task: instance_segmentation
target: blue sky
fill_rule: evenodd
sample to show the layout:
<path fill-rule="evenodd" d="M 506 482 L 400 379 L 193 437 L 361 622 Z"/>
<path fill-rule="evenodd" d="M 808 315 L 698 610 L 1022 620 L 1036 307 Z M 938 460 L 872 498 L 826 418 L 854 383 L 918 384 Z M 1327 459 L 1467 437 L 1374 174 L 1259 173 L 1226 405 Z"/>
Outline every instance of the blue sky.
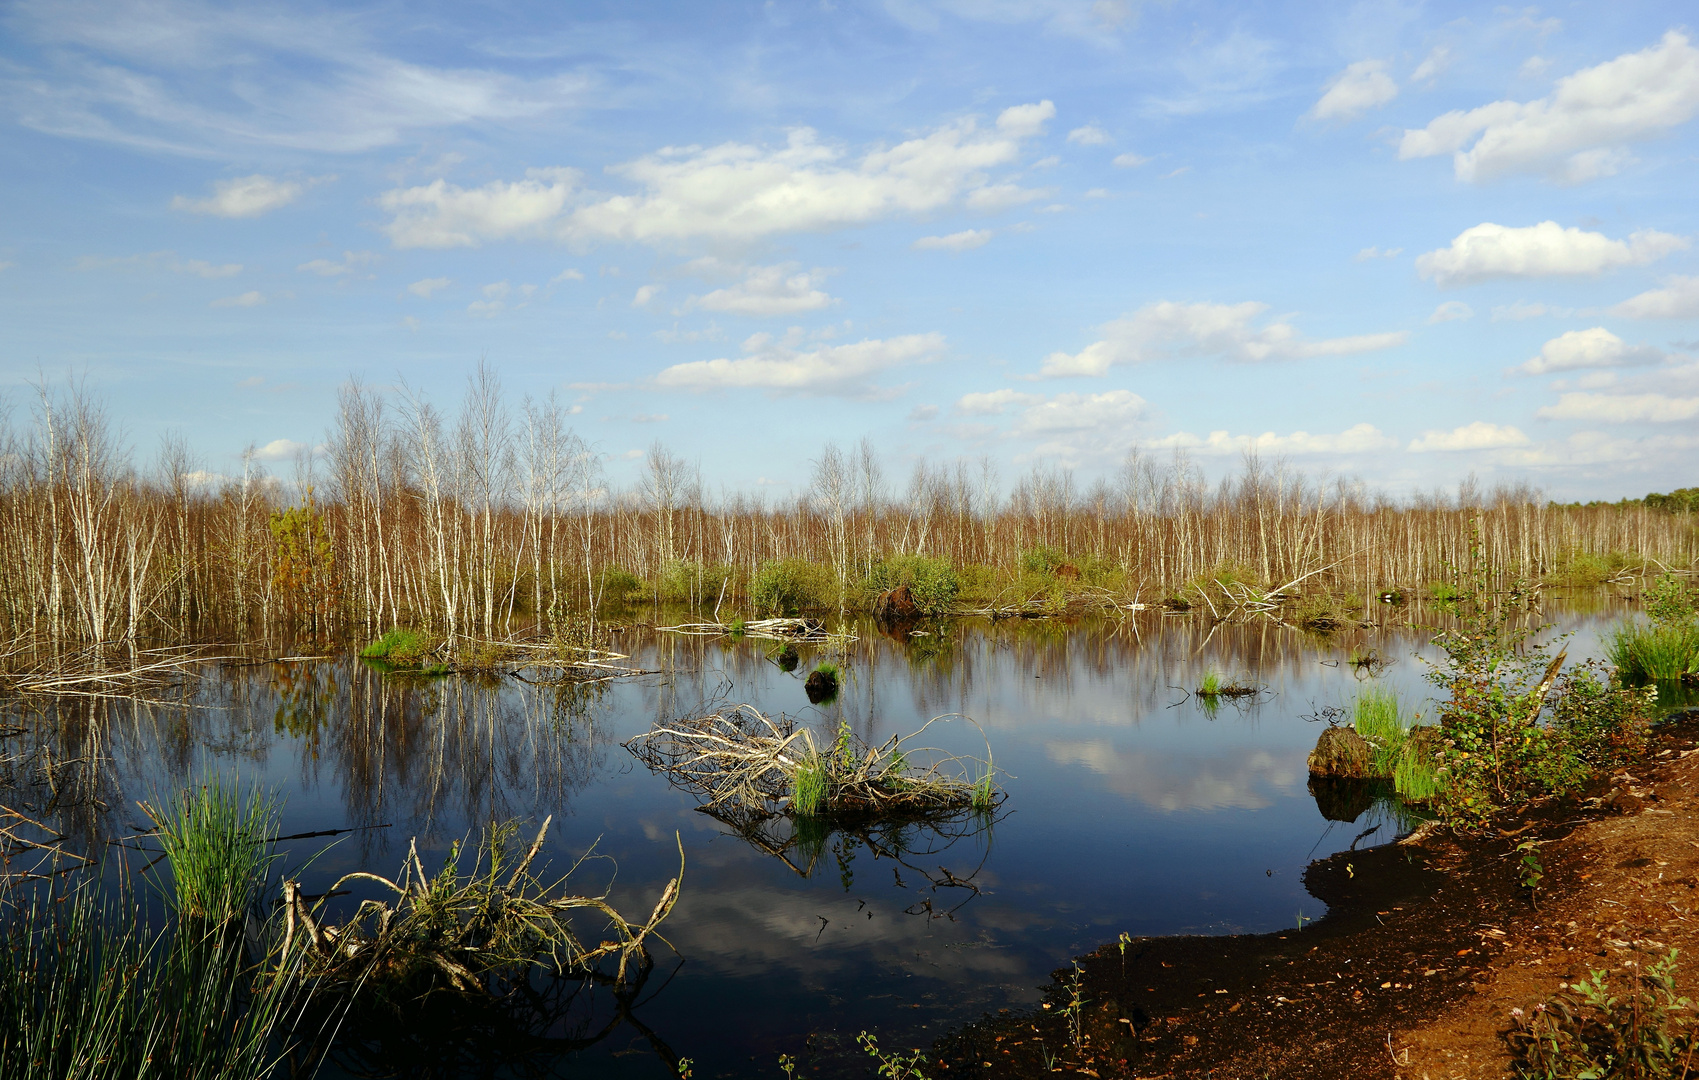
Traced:
<path fill-rule="evenodd" d="M 558 391 L 618 482 L 635 474 L 634 455 L 655 440 L 700 463 L 712 486 L 798 488 L 823 444 L 871 438 L 898 477 L 915 461 L 993 456 L 1006 480 L 1042 462 L 1100 476 L 1135 446 L 1162 455 L 1182 448 L 1212 476 L 1234 468 L 1247 447 L 1313 474 L 1352 474 L 1393 493 L 1480 478 L 1532 481 L 1557 498 L 1617 497 L 1699 483 L 1699 37 L 1685 5 L 1220 4 L 1053 0 L 607 4 L 221 5 L 55 1 L 0 5 L 0 386 L 22 419 L 37 379 L 87 378 L 142 456 L 170 429 L 184 433 L 210 473 L 227 473 L 250 442 L 278 463 L 322 441 L 342 381 L 411 385 L 452 410 L 480 357 L 497 369 L 512 399 Z"/>

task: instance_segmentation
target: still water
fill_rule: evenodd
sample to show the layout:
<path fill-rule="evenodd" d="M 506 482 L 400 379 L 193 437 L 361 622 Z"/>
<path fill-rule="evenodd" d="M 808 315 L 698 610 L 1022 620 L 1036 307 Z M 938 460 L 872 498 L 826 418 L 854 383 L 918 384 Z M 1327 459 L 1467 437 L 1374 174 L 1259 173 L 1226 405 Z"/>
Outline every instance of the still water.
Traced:
<path fill-rule="evenodd" d="M 1202 620 L 1145 613 L 1134 618 L 950 623 L 919 636 L 855 622 L 856 640 L 838 654 L 846 679 L 835 702 L 810 706 L 802 680 L 822 655 L 806 646 L 794 672 L 779 667 L 775 642 L 695 638 L 631 628 L 613 639 L 632 665 L 661 673 L 585 687 L 552 688 L 519 681 L 388 677 L 349 655 L 300 664 L 222 665 L 201 681 L 192 708 L 108 708 L 98 718 L 103 797 L 80 824 L 85 836 L 119 837 L 142 822 L 134 804 L 215 772 L 274 789 L 285 801 L 284 833 L 357 828 L 351 835 L 287 844 L 287 863 L 311 893 L 355 868 L 395 875 L 413 837 L 433 870 L 451 845 L 492 821 L 519 820 L 528 831 L 553 815 L 545 856 L 558 874 L 593 849 L 571 878 L 574 892 L 602 892 L 629 918 L 647 914 L 685 853 L 682 898 L 662 930 L 669 940 L 629 1010 L 602 988 L 554 1001 L 545 1041 L 522 1044 L 494 1031 L 483 1049 L 464 1031 L 436 1046 L 431 1031 L 415 1032 L 409 1046 L 367 1046 L 333 1060 L 328 1075 L 429 1072 L 474 1075 L 670 1076 L 669 1056 L 691 1058 L 696 1076 L 776 1076 L 780 1052 L 840 1066 L 859 1030 L 877 1031 L 886 1046 L 919 1046 L 983 1012 L 1035 1003 L 1052 970 L 1120 935 L 1261 933 L 1326 914 L 1300 881 L 1307 862 L 1352 846 L 1392 840 L 1398 818 L 1379 806 L 1352 823 L 1326 820 L 1306 786 L 1305 759 L 1321 728 L 1306 716 L 1348 703 L 1371 678 L 1397 691 L 1413 711 L 1429 712 L 1426 633 L 1407 628 L 1408 612 L 1385 608 L 1381 627 L 1318 639 L 1267 622 L 1209 628 Z M 994 756 L 1007 797 L 992 822 L 797 839 L 783 826 L 756 845 L 710 817 L 621 746 L 655 722 L 699 714 L 717 701 L 795 716 L 827 735 L 843 720 L 871 744 L 951 713 L 925 740 L 950 752 Z M 1623 611 L 1544 613 L 1569 640 L 1570 659 L 1597 653 L 1599 633 Z M 1212 707 L 1187 693 L 1208 670 L 1263 688 L 1256 696 Z M 1346 659 L 1372 649 L 1390 663 L 1373 676 Z"/>

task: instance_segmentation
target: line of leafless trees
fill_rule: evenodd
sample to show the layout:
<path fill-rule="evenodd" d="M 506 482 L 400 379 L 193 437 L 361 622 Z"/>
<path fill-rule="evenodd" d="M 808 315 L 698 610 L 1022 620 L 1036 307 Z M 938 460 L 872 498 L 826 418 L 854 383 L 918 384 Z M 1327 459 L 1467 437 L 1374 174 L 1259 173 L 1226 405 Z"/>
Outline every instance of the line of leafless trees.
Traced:
<path fill-rule="evenodd" d="M 598 454 L 568 426 L 570 410 L 552 396 L 510 405 L 493 370 L 480 365 L 452 415 L 414 389 L 382 390 L 353 381 L 343 387 L 328 440 L 286 478 L 271 476 L 250 449 L 233 476 L 209 476 L 181 437 L 166 437 L 152 462 L 137 462 L 99 399 L 80 384 L 41 385 L 0 424 L 0 626 L 11 634 L 97 642 L 192 636 L 212 627 L 266 628 L 304 620 L 326 631 L 369 631 L 406 624 L 432 626 L 449 635 L 494 635 L 518 620 L 551 619 L 601 603 L 610 589 L 699 604 L 736 603 L 764 562 L 800 558 L 827 565 L 840 582 L 852 583 L 878 558 L 919 553 L 1012 576 L 1026 554 L 1042 547 L 1152 597 L 1227 565 L 1272 585 L 1327 566 L 1326 581 L 1357 590 L 1420 585 L 1465 560 L 1474 534 L 1493 567 L 1505 574 L 1539 576 L 1580 557 L 1615 553 L 1688 567 L 1699 553 L 1693 518 L 1638 506 L 1557 507 L 1526 486 L 1483 491 L 1467 481 L 1457 492 L 1392 500 L 1346 478 L 1325 482 L 1253 457 L 1213 485 L 1187 459 L 1130 454 L 1114 475 L 1081 486 L 1066 468 L 1038 466 L 1005 485 L 990 460 L 914 464 L 905 477 L 892 477 L 870 441 L 820 450 L 806 493 L 778 499 L 709 488 L 696 465 L 658 443 L 649 450 L 633 489 L 610 488 Z"/>

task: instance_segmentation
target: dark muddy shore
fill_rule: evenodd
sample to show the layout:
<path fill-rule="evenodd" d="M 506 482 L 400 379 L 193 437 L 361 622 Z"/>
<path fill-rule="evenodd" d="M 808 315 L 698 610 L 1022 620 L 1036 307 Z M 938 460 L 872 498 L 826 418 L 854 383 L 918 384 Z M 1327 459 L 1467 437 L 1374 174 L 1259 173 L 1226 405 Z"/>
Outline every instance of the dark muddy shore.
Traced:
<path fill-rule="evenodd" d="M 1586 879 L 1557 871 L 1565 862 L 1562 844 L 1580 829 L 1645 805 L 1621 780 L 1588 793 L 1596 799 L 1545 800 L 1505 815 L 1480 832 L 1460 835 L 1425 829 L 1398 843 L 1333 856 L 1310 865 L 1303 880 L 1311 893 L 1328 904 L 1328 916 L 1300 928 L 1260 935 L 1150 938 L 1104 944 L 1071 967 L 1054 972 L 1041 1009 L 992 1015 L 939 1041 L 932 1050 L 933 1067 L 943 1076 L 1007 1077 L 1065 1073 L 1128 1078 L 1396 1077 L 1410 1075 L 1404 1035 L 1459 1009 L 1509 961 L 1503 953 L 1519 937 L 1504 928 L 1534 926 L 1573 896 Z M 1514 846 L 1532 837 L 1551 844 L 1548 880 L 1537 910 L 1517 871 Z M 1653 759 L 1674 763 L 1699 740 L 1699 712 L 1691 710 L 1660 725 Z M 1637 770 L 1655 787 L 1670 763 Z"/>

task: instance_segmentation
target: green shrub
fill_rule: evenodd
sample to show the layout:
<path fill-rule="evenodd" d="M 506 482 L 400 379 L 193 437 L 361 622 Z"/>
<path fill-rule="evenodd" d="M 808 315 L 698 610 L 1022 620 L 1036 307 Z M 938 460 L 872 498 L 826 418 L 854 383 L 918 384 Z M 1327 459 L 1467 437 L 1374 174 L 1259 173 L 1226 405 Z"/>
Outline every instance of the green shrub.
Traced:
<path fill-rule="evenodd" d="M 1021 570 L 1026 573 L 1053 574 L 1057 567 L 1069 561 L 1063 553 L 1050 545 L 1039 544 L 1022 552 L 1019 563 Z"/>
<path fill-rule="evenodd" d="M 906 586 L 922 614 L 935 617 L 943 614 L 951 607 L 960 591 L 960 583 L 955 570 L 946 560 L 919 555 L 898 555 L 888 557 L 875 564 L 863 580 L 861 590 L 865 599 L 870 603 L 883 593 L 901 586 Z"/>
<path fill-rule="evenodd" d="M 622 606 L 640 602 L 649 591 L 645 583 L 632 573 L 620 568 L 612 567 L 602 570 L 598 585 L 598 595 L 601 603 L 613 606 Z"/>
<path fill-rule="evenodd" d="M 1683 624 L 1692 621 L 1696 613 L 1694 597 L 1683 580 L 1674 574 L 1665 573 L 1656 580 L 1645 596 L 1647 614 L 1656 625 L 1662 626 Z"/>
<path fill-rule="evenodd" d="M 830 567 L 800 559 L 786 559 L 766 562 L 759 567 L 751 587 L 751 600 L 759 610 L 781 615 L 788 615 L 829 606 L 838 589 Z"/>
<path fill-rule="evenodd" d="M 662 570 L 660 584 L 660 593 L 663 600 L 674 603 L 703 602 L 712 603 L 732 577 L 732 568 L 721 564 L 709 565 L 697 560 L 673 560 Z"/>

